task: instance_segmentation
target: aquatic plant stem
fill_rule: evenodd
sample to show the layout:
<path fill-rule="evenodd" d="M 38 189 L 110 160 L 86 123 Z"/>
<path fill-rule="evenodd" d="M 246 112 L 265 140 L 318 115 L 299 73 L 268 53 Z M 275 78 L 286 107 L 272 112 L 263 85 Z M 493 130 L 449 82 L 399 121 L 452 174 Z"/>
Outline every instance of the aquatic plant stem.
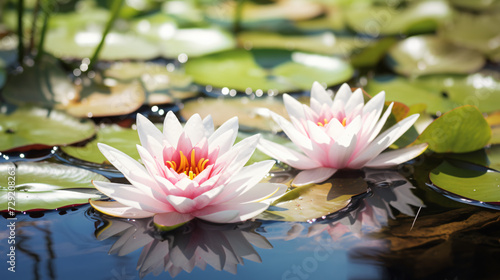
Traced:
<path fill-rule="evenodd" d="M 113 5 L 112 3 L 112 8 L 110 17 L 105 27 L 101 40 L 98 45 L 93 54 L 88 67 L 88 70 L 91 70 L 94 65 L 98 59 L 100 51 L 104 45 L 106 37 L 118 15 L 124 1 L 125 0 L 114 0 Z"/>
<path fill-rule="evenodd" d="M 44 15 L 44 19 L 40 37 L 37 48 L 37 54 L 35 60 L 35 61 L 39 61 L 43 55 L 44 51 L 44 46 L 45 36 L 47 31 L 48 21 L 50 17 L 51 11 L 51 7 L 47 6 L 46 7 L 42 7 L 42 10 Z M 50 2 L 51 0 L 47 1 Z"/>
<path fill-rule="evenodd" d="M 237 1 L 234 18 L 233 26 L 233 30 L 234 34 L 238 34 L 241 30 L 241 24 L 243 8 L 243 3 L 244 5 L 245 0 L 237 0 Z"/>
<path fill-rule="evenodd" d="M 24 52 L 23 37 L 23 24 L 24 4 L 24 0 L 18 0 L 17 13 L 18 18 L 17 25 L 18 45 L 18 61 L 19 65 L 23 65 Z"/>
<path fill-rule="evenodd" d="M 40 6 L 40 1 L 42 0 L 36 0 L 33 12 L 33 16 L 31 28 L 30 35 L 29 43 L 27 51 L 28 55 L 31 55 L 34 47 L 35 36 L 36 30 L 38 28 L 36 28 L 39 10 Z"/>

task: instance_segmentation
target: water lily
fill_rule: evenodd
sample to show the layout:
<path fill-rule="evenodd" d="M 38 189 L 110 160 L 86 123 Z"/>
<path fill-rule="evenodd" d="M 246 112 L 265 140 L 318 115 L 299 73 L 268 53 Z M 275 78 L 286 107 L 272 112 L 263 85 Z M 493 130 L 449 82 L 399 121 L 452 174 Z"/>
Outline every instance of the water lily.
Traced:
<path fill-rule="evenodd" d="M 381 92 L 372 98 L 365 104 L 361 89 L 357 89 L 353 93 L 347 84 L 342 85 L 333 100 L 319 83 L 314 82 L 311 92 L 310 107 L 301 103 L 287 94 L 283 95 L 285 106 L 290 118 L 291 122 L 276 113 L 271 113 L 274 119 L 300 151 L 288 148 L 261 138 L 258 148 L 268 155 L 293 167 L 302 170 L 294 179 L 293 184 L 299 186 L 324 181 L 340 169 L 359 169 L 363 167 L 384 168 L 396 165 L 407 161 L 419 155 L 427 148 L 427 144 L 416 145 L 407 148 L 381 153 L 386 149 L 414 124 L 419 115 L 415 114 L 404 119 L 385 131 L 380 133 L 392 110 L 393 102 L 389 105 L 386 111 L 382 114 L 385 100 L 385 93 Z"/>
<path fill-rule="evenodd" d="M 272 201 L 282 195 L 286 189 L 286 185 L 258 182 L 266 175 L 273 165 L 274 161 L 262 161 L 244 167 L 257 146 L 260 136 L 256 135 L 246 138 L 233 146 L 238 130 L 238 118 L 232 118 L 214 131 L 213 119 L 209 116 L 203 120 L 197 114 L 192 116 L 183 127 L 174 114 L 169 111 L 164 122 L 163 134 L 146 118 L 138 113 L 137 120 L 137 128 L 141 144 L 137 146 L 143 165 L 120 151 L 102 143 L 98 145 L 101 152 L 125 177 L 132 184 L 123 184 L 94 181 L 95 188 L 116 201 L 90 201 L 93 207 L 108 215 L 127 218 L 141 218 L 154 216 L 154 222 L 159 225 L 170 227 L 185 223 L 193 218 L 197 218 L 216 223 L 229 223 L 247 220 L 264 211 Z"/>

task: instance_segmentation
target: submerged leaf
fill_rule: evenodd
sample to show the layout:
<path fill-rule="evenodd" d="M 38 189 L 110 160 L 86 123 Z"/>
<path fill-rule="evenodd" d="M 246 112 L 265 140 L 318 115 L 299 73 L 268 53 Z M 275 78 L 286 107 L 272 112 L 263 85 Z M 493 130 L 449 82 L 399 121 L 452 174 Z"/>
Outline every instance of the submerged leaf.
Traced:
<path fill-rule="evenodd" d="M 93 187 L 91 180 L 104 181 L 109 181 L 101 175 L 79 168 L 53 163 L 41 162 L 37 163 L 33 162 L 20 162 L 15 164 L 11 163 L 4 163 L 0 164 L 0 180 L 3 182 L 0 188 L 0 203 L 2 206 L 1 211 L 7 210 L 8 205 L 18 211 L 42 210 L 53 209 L 87 203 L 89 199 L 101 199 L 105 197 Z M 8 193 L 15 193 L 15 199 L 11 199 L 12 195 Z M 8 175 L 10 171 L 16 175 Z M 12 205 L 7 201 L 14 202 Z"/>
<path fill-rule="evenodd" d="M 17 108 L 12 114 L 0 114 L 0 151 L 10 150 L 28 146 L 42 145 L 42 147 L 48 147 L 56 145 L 66 145 L 76 143 L 87 139 L 91 137 L 95 134 L 95 128 L 93 122 L 89 120 L 79 119 L 68 115 L 64 112 L 33 107 Z"/>

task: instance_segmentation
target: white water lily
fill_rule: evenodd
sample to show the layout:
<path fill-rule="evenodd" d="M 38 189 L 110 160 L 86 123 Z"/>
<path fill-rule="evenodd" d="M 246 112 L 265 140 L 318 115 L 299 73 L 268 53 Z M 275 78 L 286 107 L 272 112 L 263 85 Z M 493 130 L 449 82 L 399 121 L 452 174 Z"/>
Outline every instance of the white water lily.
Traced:
<path fill-rule="evenodd" d="M 287 94 L 283 95 L 285 106 L 290 118 L 291 122 L 278 114 L 272 113 L 273 118 L 280 126 L 293 143 L 299 148 L 300 152 L 261 138 L 258 148 L 266 154 L 297 169 L 303 170 L 294 179 L 293 184 L 298 186 L 321 182 L 327 179 L 340 169 L 359 169 L 363 167 L 384 168 L 397 165 L 414 158 L 422 153 L 427 148 L 427 144 L 416 145 L 406 148 L 382 153 L 412 126 L 420 115 L 414 114 L 404 119 L 385 131 L 380 133 L 392 110 L 393 102 L 382 115 L 385 99 L 385 92 L 381 92 L 371 99 L 365 105 L 361 88 L 353 92 L 347 84 L 342 85 L 333 100 L 319 83 L 314 82 L 311 92 L 310 107 L 301 103 Z"/>
<path fill-rule="evenodd" d="M 213 122 L 210 116 L 203 120 L 196 114 L 191 117 L 183 127 L 172 112 L 168 112 L 164 122 L 163 133 L 154 126 L 148 119 L 141 115 L 137 114 L 137 128 L 141 143 L 137 146 L 143 165 L 122 152 L 107 145 L 99 143 L 99 149 L 103 154 L 125 177 L 132 184 L 122 184 L 94 181 L 95 188 L 116 201 L 91 201 L 92 206 L 103 213 L 118 217 L 131 218 L 141 218 L 154 216 L 154 223 L 169 227 L 184 223 L 195 218 L 217 223 L 229 223 L 247 220 L 263 212 L 271 202 L 281 196 L 287 190 L 284 184 L 258 183 L 269 171 L 274 164 L 272 160 L 258 162 L 248 166 L 244 166 L 252 155 L 261 135 L 254 135 L 243 140 L 233 146 L 238 130 L 238 118 L 230 119 L 215 131 Z"/>

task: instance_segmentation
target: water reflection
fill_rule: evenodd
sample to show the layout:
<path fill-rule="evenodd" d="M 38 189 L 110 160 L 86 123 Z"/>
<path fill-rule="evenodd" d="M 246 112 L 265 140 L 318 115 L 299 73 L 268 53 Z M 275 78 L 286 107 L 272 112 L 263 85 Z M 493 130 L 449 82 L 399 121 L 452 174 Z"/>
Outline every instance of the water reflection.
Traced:
<path fill-rule="evenodd" d="M 392 170 L 387 170 L 365 169 L 365 180 L 368 182 L 371 192 L 369 196 L 360 201 L 359 206 L 349 212 L 343 217 L 332 222 L 319 223 L 311 225 L 308 232 L 308 236 L 313 236 L 318 234 L 323 231 L 327 231 L 333 240 L 337 240 L 348 233 L 360 238 L 365 233 L 378 231 L 388 224 L 389 218 L 395 219 L 393 208 L 408 216 L 415 216 L 415 212 L 412 206 L 419 207 L 424 207 L 423 201 L 411 192 L 415 187 L 403 176 L 396 171 Z"/>
<path fill-rule="evenodd" d="M 153 224 L 152 219 L 128 220 L 103 216 L 104 224 L 96 230 L 97 239 L 104 240 L 114 236 L 119 236 L 109 251 L 109 254 L 126 255 L 138 249 L 143 248 L 137 263 L 137 269 L 141 278 L 151 273 L 155 276 L 166 270 L 174 278 L 182 271 L 191 272 L 196 266 L 204 270 L 208 265 L 219 271 L 223 270 L 236 274 L 238 264 L 244 265 L 244 259 L 261 263 L 261 258 L 253 246 L 269 250 L 272 246 L 266 238 L 255 232 L 255 229 L 259 227 L 261 223 L 249 221 L 241 224 L 229 224 L 223 225 L 213 224 L 196 219 L 175 230 L 167 232 L 159 231 Z"/>

